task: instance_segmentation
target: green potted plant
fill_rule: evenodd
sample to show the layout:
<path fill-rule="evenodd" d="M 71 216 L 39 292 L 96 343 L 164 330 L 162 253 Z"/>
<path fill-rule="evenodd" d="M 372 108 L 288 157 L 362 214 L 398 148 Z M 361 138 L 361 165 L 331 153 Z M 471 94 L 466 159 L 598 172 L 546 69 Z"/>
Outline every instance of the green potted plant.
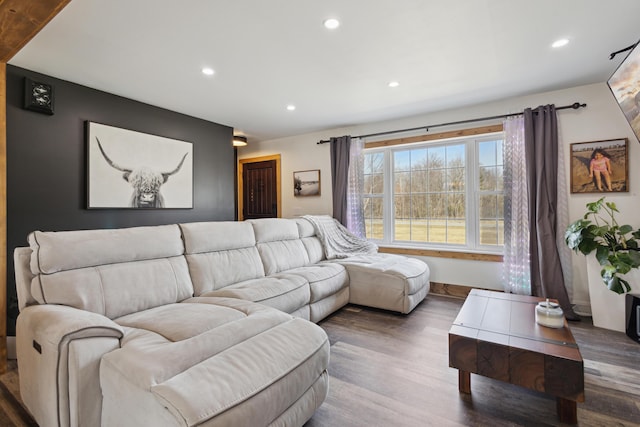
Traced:
<path fill-rule="evenodd" d="M 628 281 L 619 276 L 628 273 L 633 269 L 640 267 L 640 229 L 634 231 L 632 225 L 619 225 L 614 215 L 619 212 L 614 202 L 605 202 L 604 197 L 586 205 L 587 211 L 582 218 L 570 224 L 565 233 L 565 240 L 568 247 L 577 252 L 587 255 L 595 251 L 595 256 L 601 268 L 600 275 L 608 289 L 618 294 L 622 294 L 631 291 Z"/>

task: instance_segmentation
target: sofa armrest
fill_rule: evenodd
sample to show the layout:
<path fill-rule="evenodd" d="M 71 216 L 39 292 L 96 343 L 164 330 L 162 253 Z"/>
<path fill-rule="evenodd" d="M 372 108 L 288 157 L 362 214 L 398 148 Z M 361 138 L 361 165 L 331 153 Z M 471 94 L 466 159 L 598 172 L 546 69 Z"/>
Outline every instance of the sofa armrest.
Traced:
<path fill-rule="evenodd" d="M 99 363 L 104 354 L 118 348 L 124 332 L 123 328 L 104 316 L 66 306 L 56 305 L 35 305 L 24 308 L 18 316 L 16 330 L 17 352 L 21 394 L 24 402 L 40 426 L 69 426 L 78 425 L 81 418 L 83 423 L 100 414 L 101 400 L 99 373 Z"/>

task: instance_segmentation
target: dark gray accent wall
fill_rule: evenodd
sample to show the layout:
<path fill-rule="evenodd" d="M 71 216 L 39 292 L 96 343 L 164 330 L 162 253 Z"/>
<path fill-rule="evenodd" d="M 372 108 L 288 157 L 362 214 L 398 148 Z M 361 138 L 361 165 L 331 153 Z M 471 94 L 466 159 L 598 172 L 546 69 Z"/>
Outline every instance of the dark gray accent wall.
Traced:
<path fill-rule="evenodd" d="M 27 245 L 27 234 L 34 230 L 51 231 L 103 228 L 115 228 L 185 222 L 219 220 L 235 220 L 235 162 L 232 144 L 233 128 L 188 116 L 9 65 L 7 71 L 7 267 L 8 335 L 15 335 L 15 319 L 18 315 L 13 264 L 14 247 Z M 85 124 L 86 120 L 193 143 L 194 167 L 193 209 L 86 209 L 86 157 Z M 55 89 L 55 115 L 48 115 L 23 109 L 24 77 L 52 84 Z"/>

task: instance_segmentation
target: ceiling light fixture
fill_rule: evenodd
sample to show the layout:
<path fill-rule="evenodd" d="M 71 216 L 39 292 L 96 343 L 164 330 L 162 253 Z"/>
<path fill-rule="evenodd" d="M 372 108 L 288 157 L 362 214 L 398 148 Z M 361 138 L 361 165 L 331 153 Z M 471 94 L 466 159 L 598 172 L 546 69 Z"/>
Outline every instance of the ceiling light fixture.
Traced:
<path fill-rule="evenodd" d="M 388 86 L 392 88 L 398 87 L 399 86 L 399 82 L 397 81 L 392 81 L 388 83 Z"/>
<path fill-rule="evenodd" d="M 205 68 L 202 68 L 202 73 L 208 76 L 210 76 L 214 74 L 216 72 L 211 68 L 207 67 L 203 67 Z"/>
<path fill-rule="evenodd" d="M 327 29 L 331 29 L 332 30 L 337 28 L 340 26 L 340 22 L 337 19 L 333 18 L 327 18 L 323 23 L 323 24 Z"/>
<path fill-rule="evenodd" d="M 239 147 L 246 146 L 247 144 L 247 139 L 245 136 L 235 135 L 234 134 L 233 141 L 233 146 L 235 147 Z"/>
<path fill-rule="evenodd" d="M 562 47 L 568 44 L 569 42 L 569 40 L 565 38 L 557 40 L 552 44 L 553 49 L 554 48 L 557 48 Z"/>
<path fill-rule="evenodd" d="M 297 106 L 291 104 L 287 105 L 286 109 L 289 111 L 293 111 L 297 108 L 295 107 Z"/>

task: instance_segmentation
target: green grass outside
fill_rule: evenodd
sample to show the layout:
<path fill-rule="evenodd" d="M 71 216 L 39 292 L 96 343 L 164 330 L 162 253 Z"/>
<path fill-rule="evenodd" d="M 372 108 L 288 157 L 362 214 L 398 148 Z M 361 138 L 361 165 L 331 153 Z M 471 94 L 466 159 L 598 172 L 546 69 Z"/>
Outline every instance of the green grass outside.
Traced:
<path fill-rule="evenodd" d="M 466 229 L 464 220 L 395 220 L 395 241 L 410 241 L 435 243 L 462 244 L 466 244 Z M 490 245 L 503 244 L 504 229 L 502 221 L 482 221 L 481 226 L 480 243 Z M 367 238 L 376 239 L 383 239 L 383 226 L 382 219 L 375 220 L 367 220 L 366 225 Z"/>

